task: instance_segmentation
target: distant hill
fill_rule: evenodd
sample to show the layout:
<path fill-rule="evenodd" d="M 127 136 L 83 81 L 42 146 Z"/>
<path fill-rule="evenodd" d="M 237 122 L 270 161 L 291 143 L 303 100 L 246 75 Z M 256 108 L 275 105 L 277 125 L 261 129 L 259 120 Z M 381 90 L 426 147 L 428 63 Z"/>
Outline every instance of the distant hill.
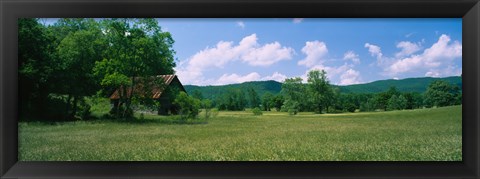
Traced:
<path fill-rule="evenodd" d="M 419 78 L 410 78 L 398 80 L 391 79 L 387 80 L 382 80 L 376 81 L 369 83 L 352 85 L 344 86 L 340 86 L 340 91 L 346 93 L 376 93 L 388 90 L 391 86 L 395 86 L 399 91 L 404 92 L 416 92 L 423 93 L 427 88 L 430 83 L 435 80 L 444 80 L 452 84 L 457 86 L 462 87 L 462 81 L 461 77 L 457 76 L 452 77 L 438 78 L 425 77 Z"/>
<path fill-rule="evenodd" d="M 184 86 L 186 91 L 190 94 L 195 90 L 199 90 L 205 98 L 211 99 L 215 99 L 216 97 L 221 95 L 226 92 L 230 88 L 234 88 L 243 89 L 245 90 L 249 88 L 253 88 L 259 95 L 260 97 L 267 92 L 271 93 L 276 94 L 280 92 L 282 83 L 276 81 L 270 80 L 268 81 L 258 81 L 246 82 L 239 84 L 233 84 L 218 86 L 202 86 L 186 85 Z"/>
<path fill-rule="evenodd" d="M 417 78 L 410 78 L 398 80 L 391 79 L 387 80 L 381 80 L 363 84 L 350 85 L 344 86 L 337 86 L 340 90 L 341 93 L 375 93 L 382 92 L 388 90 L 391 86 L 395 86 L 399 91 L 404 92 L 416 92 L 423 93 L 427 88 L 430 83 L 435 80 L 444 80 L 461 88 L 462 84 L 462 80 L 460 76 L 452 76 L 454 77 L 436 78 L 427 77 Z M 204 86 L 186 85 L 184 86 L 187 92 L 190 94 L 195 90 L 199 90 L 205 98 L 214 99 L 219 96 L 226 92 L 229 88 L 233 88 L 244 89 L 253 88 L 258 93 L 260 97 L 267 92 L 271 93 L 276 94 L 280 92 L 282 83 L 272 80 L 267 81 L 258 81 L 246 82 L 238 84 L 233 84 L 218 86 Z"/>

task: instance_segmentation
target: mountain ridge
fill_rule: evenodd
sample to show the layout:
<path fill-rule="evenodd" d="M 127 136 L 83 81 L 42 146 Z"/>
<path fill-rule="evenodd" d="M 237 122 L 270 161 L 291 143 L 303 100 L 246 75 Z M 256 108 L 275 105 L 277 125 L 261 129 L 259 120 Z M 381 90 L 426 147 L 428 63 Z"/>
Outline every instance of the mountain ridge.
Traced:
<path fill-rule="evenodd" d="M 393 79 L 379 80 L 371 82 L 360 84 L 344 85 L 346 86 L 332 85 L 339 89 L 341 93 L 376 93 L 385 91 L 392 86 L 396 87 L 398 91 L 403 92 L 416 92 L 423 93 L 427 88 L 430 83 L 435 80 L 444 80 L 452 84 L 457 86 L 462 87 L 462 81 L 461 76 L 452 76 L 448 77 L 439 78 L 429 77 L 419 77 L 400 79 Z M 237 88 L 244 89 L 253 88 L 261 96 L 267 92 L 274 94 L 280 93 L 282 83 L 277 81 L 271 80 L 265 81 L 252 81 L 240 83 L 224 85 L 210 85 L 206 86 L 188 85 L 184 85 L 187 93 L 191 94 L 195 90 L 199 90 L 205 98 L 212 99 L 222 94 L 227 92 L 231 88 Z"/>

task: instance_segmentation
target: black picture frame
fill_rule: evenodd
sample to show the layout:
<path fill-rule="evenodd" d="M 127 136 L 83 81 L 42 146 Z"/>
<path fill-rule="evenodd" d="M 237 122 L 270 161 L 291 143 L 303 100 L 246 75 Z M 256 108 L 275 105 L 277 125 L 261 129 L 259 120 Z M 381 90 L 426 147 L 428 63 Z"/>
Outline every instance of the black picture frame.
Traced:
<path fill-rule="evenodd" d="M 192 177 L 215 178 L 242 178 L 246 177 L 277 178 L 298 178 L 302 177 L 325 178 L 480 178 L 480 144 L 479 140 L 480 130 L 479 112 L 480 92 L 480 5 L 479 0 L 297 0 L 161 0 L 5 0 L 0 0 L 1 29 L 0 34 L 1 49 L 0 72 L 0 178 L 153 178 L 188 178 Z M 17 19 L 26 17 L 58 18 L 63 17 L 214 17 L 251 18 L 255 17 L 300 18 L 317 17 L 399 17 L 425 18 L 448 17 L 463 18 L 462 44 L 463 82 L 463 122 L 462 126 L 463 154 L 463 162 L 19 162 L 17 155 L 18 144 L 17 137 L 18 106 L 17 53 Z"/>

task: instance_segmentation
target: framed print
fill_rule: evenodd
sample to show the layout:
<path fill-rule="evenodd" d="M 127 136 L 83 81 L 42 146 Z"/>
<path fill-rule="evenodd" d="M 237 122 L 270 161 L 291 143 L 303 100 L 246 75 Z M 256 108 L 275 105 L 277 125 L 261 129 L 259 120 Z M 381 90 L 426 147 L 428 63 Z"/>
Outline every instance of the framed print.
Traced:
<path fill-rule="evenodd" d="M 66 178 L 126 177 L 130 178 L 199 177 L 275 177 L 353 178 L 364 177 L 406 178 L 440 177 L 451 178 L 479 178 L 478 132 L 479 28 L 480 7 L 477 1 L 358 1 L 141 1 L 2 1 L 0 106 L 1 122 L 0 175 L 5 178 L 61 177 Z"/>

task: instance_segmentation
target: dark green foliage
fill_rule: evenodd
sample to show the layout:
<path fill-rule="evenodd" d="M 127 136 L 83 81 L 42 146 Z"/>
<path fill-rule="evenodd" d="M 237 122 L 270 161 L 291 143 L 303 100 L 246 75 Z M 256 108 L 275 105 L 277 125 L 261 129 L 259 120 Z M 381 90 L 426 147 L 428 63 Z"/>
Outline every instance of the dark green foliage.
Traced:
<path fill-rule="evenodd" d="M 76 114 L 78 107 L 78 102 L 82 100 L 84 96 L 90 96 L 96 93 L 100 88 L 99 79 L 95 78 L 92 71 L 96 61 L 100 61 L 102 58 L 102 52 L 106 49 L 106 44 L 99 26 L 93 19 L 76 19 L 71 21 L 68 19 L 60 19 L 55 28 L 64 29 L 59 36 L 57 36 L 58 45 L 56 48 L 55 68 L 54 73 L 58 74 L 52 77 L 52 84 L 58 84 L 52 88 L 51 92 L 55 93 L 68 95 L 67 106 L 68 110 L 66 111 L 68 116 L 72 117 Z M 63 39 L 59 39 L 59 37 L 63 37 Z M 64 30 L 69 28 L 69 31 Z"/>
<path fill-rule="evenodd" d="M 247 93 L 248 93 L 248 97 L 250 106 L 250 108 L 254 108 L 259 107 L 261 103 L 260 98 L 256 91 L 252 88 L 248 88 Z"/>
<path fill-rule="evenodd" d="M 288 111 L 289 113 L 294 115 L 298 112 L 305 110 L 305 108 L 311 106 L 307 103 L 308 101 L 308 97 L 306 87 L 303 83 L 302 85 L 302 79 L 298 77 L 294 78 L 290 78 L 284 80 L 286 81 L 282 84 L 282 89 L 281 94 L 284 96 L 285 100 L 283 106 L 281 107 L 284 111 Z"/>
<path fill-rule="evenodd" d="M 213 100 L 221 96 L 226 93 L 227 93 L 230 88 L 245 89 L 253 88 L 258 95 L 258 96 L 262 96 L 266 93 L 269 92 L 273 94 L 277 94 L 280 92 L 282 83 L 275 81 L 272 80 L 268 81 L 260 81 L 246 82 L 239 84 L 233 84 L 218 86 L 202 86 L 186 85 L 184 86 L 186 91 L 191 95 L 193 91 L 198 90 L 202 93 L 203 97 L 209 99 Z"/>
<path fill-rule="evenodd" d="M 268 92 L 264 94 L 262 98 L 262 110 L 267 111 L 271 111 L 272 108 L 274 108 L 274 95 L 272 93 Z"/>
<path fill-rule="evenodd" d="M 326 76 L 326 72 L 324 70 L 320 71 L 316 70 L 309 71 L 307 81 L 308 81 L 306 93 L 308 96 L 308 100 L 309 100 L 313 111 L 317 113 L 322 113 L 323 110 L 334 102 L 334 92 Z"/>
<path fill-rule="evenodd" d="M 217 99 L 217 103 L 219 110 L 224 110 L 237 111 L 244 110 L 247 104 L 247 100 L 246 100 L 244 92 L 242 90 L 238 89 L 230 88 L 227 93 L 224 93 L 221 97 Z"/>
<path fill-rule="evenodd" d="M 272 105 L 276 110 L 277 111 L 281 111 L 282 107 L 283 103 L 284 105 L 284 100 L 285 100 L 283 96 L 284 95 L 278 94 L 276 95 L 275 95 L 273 99 L 273 103 Z"/>
<path fill-rule="evenodd" d="M 346 108 L 344 109 L 348 112 L 355 112 L 355 111 L 357 107 L 352 103 L 346 103 L 344 108 Z"/>
<path fill-rule="evenodd" d="M 427 91 L 425 93 L 425 103 L 428 107 L 435 106 L 439 107 L 453 105 L 459 102 L 457 96 L 459 96 L 460 90 L 458 87 L 450 84 L 446 81 L 440 80 L 436 80 L 438 81 L 433 81 L 428 87 Z"/>
<path fill-rule="evenodd" d="M 420 93 L 414 92 L 410 92 L 408 93 L 403 93 L 403 95 L 407 101 L 406 108 L 404 109 L 417 109 L 423 107 L 423 97 Z"/>
<path fill-rule="evenodd" d="M 92 116 L 91 107 L 92 106 L 84 101 L 86 100 L 81 100 L 78 112 L 78 117 L 79 115 L 82 120 L 87 120 L 91 118 Z"/>
<path fill-rule="evenodd" d="M 192 97 L 199 99 L 199 100 L 203 100 L 204 99 L 203 95 L 201 91 L 197 89 L 194 90 L 190 93 Z"/>
<path fill-rule="evenodd" d="M 126 95 L 127 90 L 132 91 L 137 84 L 142 84 L 143 86 L 158 85 L 162 82 L 156 82 L 152 83 L 139 81 L 138 79 L 151 79 L 149 77 L 166 74 L 172 74 L 175 66 L 173 45 L 174 41 L 168 32 L 162 32 L 160 27 L 155 19 L 105 19 L 101 21 L 107 44 L 110 44 L 104 54 L 103 59 L 95 64 L 94 72 L 95 76 L 101 79 L 101 85 L 107 89 L 120 89 L 121 93 L 119 93 L 120 100 L 119 105 L 125 105 L 125 110 L 132 109 L 133 98 L 137 97 L 141 94 L 147 94 L 151 90 L 147 87 L 137 89 L 137 93 L 132 93 L 132 95 Z M 124 117 L 125 112 L 116 117 Z"/>
<path fill-rule="evenodd" d="M 407 101 L 405 97 L 403 97 L 403 95 L 398 96 L 396 95 L 392 95 L 392 97 L 388 100 L 387 109 L 388 110 L 400 110 L 405 109 L 407 105 Z"/>
<path fill-rule="evenodd" d="M 375 111 L 376 107 L 376 103 L 375 98 L 370 98 L 365 101 L 361 102 L 359 110 L 363 112 L 371 111 Z"/>
<path fill-rule="evenodd" d="M 48 29 L 40 24 L 37 19 L 29 18 L 18 18 L 18 60 L 19 70 L 19 94 L 20 116 L 21 118 L 28 117 L 47 118 L 47 106 L 50 87 L 50 81 L 53 69 L 50 65 L 53 61 L 55 49 L 51 42 L 54 38 L 48 33 Z"/>

